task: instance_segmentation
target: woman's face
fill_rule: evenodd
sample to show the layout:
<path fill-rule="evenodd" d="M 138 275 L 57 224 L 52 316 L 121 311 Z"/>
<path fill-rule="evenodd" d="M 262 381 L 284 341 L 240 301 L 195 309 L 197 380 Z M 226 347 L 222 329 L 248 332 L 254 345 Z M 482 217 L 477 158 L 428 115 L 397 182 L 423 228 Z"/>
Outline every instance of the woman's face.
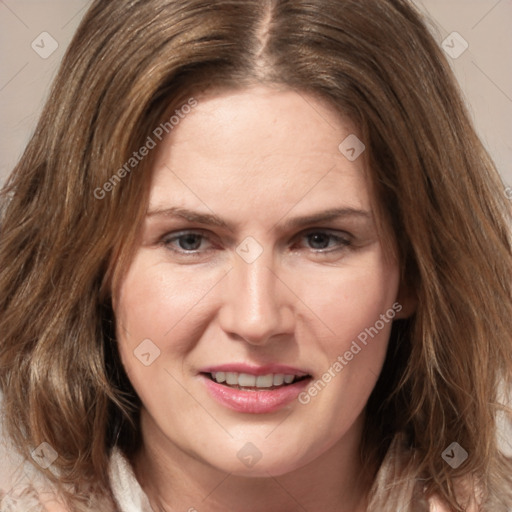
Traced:
<path fill-rule="evenodd" d="M 344 444 L 358 442 L 364 406 L 375 384 L 384 361 L 392 319 L 400 317 L 398 263 L 386 257 L 378 239 L 361 158 L 356 158 L 362 148 L 349 121 L 338 118 L 331 108 L 306 94 L 260 87 L 196 98 L 198 102 L 159 145 L 141 243 L 114 299 L 120 355 L 128 375 L 143 404 L 142 419 L 144 441 L 233 474 L 278 475 L 297 469 Z"/>

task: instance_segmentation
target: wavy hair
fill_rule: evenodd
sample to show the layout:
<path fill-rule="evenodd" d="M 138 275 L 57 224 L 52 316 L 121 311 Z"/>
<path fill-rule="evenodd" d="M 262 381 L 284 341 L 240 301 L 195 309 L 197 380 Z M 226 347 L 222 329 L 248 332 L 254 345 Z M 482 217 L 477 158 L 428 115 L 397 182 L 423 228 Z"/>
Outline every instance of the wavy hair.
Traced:
<path fill-rule="evenodd" d="M 153 152 L 136 163 L 130 160 L 169 114 L 212 88 L 239 89 L 255 84 L 275 84 L 318 96 L 357 125 L 366 146 L 364 156 L 382 229 L 394 234 L 403 279 L 417 299 L 416 313 L 406 321 L 395 321 L 383 370 L 368 403 L 361 457 L 379 466 L 371 492 L 369 511 L 426 511 L 425 499 L 435 495 L 457 512 L 464 510 L 470 499 L 479 499 L 479 510 L 497 512 L 512 506 L 512 464 L 498 444 L 497 417 L 510 414 L 498 392 L 512 387 L 512 289 L 511 208 L 495 166 L 477 136 L 449 66 L 422 16 L 405 0 L 94 0 L 69 46 L 33 136 L 3 190 L 0 223 L 0 385 L 3 392 L 6 428 L 22 454 L 47 441 L 60 455 L 45 475 L 62 489 L 73 510 L 97 510 L 101 500 L 111 500 L 107 472 L 109 456 L 115 444 L 130 455 L 141 443 L 137 419 L 140 405 L 118 358 L 111 295 L 128 266 L 147 203 Z M 455 440 L 470 457 L 455 470 L 440 455 Z"/>

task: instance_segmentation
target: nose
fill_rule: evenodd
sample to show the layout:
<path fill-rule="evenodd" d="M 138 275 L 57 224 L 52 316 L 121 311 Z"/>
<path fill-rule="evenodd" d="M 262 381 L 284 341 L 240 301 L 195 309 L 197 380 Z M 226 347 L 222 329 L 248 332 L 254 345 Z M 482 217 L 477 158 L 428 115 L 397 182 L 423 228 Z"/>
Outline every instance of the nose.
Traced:
<path fill-rule="evenodd" d="M 293 295 L 274 270 L 270 255 L 264 253 L 255 261 L 248 263 L 241 258 L 237 258 L 232 269 L 228 274 L 220 314 L 220 323 L 224 331 L 233 337 L 244 340 L 252 345 L 263 345 L 280 335 L 291 334 L 294 329 L 294 320 L 292 299 Z"/>

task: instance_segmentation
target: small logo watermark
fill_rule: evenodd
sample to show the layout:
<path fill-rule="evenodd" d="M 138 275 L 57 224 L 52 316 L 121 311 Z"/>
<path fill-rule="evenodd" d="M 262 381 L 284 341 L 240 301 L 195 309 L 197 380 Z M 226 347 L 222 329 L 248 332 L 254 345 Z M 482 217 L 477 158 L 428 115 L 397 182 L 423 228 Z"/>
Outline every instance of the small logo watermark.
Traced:
<path fill-rule="evenodd" d="M 57 41 L 47 32 L 44 31 L 40 34 L 32 41 L 31 46 L 34 51 L 43 59 L 47 59 L 58 49 L 59 45 Z"/>
<path fill-rule="evenodd" d="M 365 144 L 354 134 L 350 134 L 339 144 L 338 149 L 348 160 L 352 162 L 356 160 L 365 150 Z"/>
<path fill-rule="evenodd" d="M 47 469 L 58 459 L 58 454 L 54 448 L 49 444 L 47 442 L 43 442 L 35 449 L 31 452 L 31 456 L 36 463 L 43 469 Z"/>
<path fill-rule="evenodd" d="M 454 31 L 447 36 L 442 42 L 442 47 L 445 52 L 453 59 L 457 59 L 468 49 L 469 45 L 468 43 L 458 32 Z"/>
<path fill-rule="evenodd" d="M 453 442 L 442 452 L 442 457 L 452 468 L 456 469 L 468 458 L 468 454 L 466 450 L 460 446 L 457 442 Z"/>
<path fill-rule="evenodd" d="M 237 453 L 238 459 L 247 467 L 251 468 L 262 458 L 262 454 L 260 450 L 251 442 L 247 442 Z"/>
<path fill-rule="evenodd" d="M 252 236 L 247 237 L 237 246 L 236 251 L 237 253 L 246 263 L 251 264 L 261 255 L 263 251 L 263 247 Z"/>
<path fill-rule="evenodd" d="M 145 366 L 149 366 L 160 356 L 161 352 L 159 348 L 153 341 L 149 339 L 145 339 L 138 345 L 134 351 L 135 357 Z"/>

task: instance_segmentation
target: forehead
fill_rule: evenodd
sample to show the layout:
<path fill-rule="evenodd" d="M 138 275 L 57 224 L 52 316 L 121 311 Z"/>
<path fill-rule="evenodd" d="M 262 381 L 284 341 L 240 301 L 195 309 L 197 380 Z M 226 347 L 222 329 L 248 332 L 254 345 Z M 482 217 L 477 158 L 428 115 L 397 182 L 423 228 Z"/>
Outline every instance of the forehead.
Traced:
<path fill-rule="evenodd" d="M 354 127 L 349 119 L 344 119 L 328 104 L 305 93 L 260 86 L 238 91 L 225 91 L 197 97 L 198 105 L 180 121 L 160 144 L 153 174 L 149 207 L 184 206 L 209 206 L 216 210 L 240 209 L 241 205 L 265 212 L 281 214 L 287 209 L 325 203 L 328 208 L 341 205 L 355 208 L 370 209 L 370 205 L 362 157 L 351 162 L 338 148 L 348 136 L 356 136 Z"/>

